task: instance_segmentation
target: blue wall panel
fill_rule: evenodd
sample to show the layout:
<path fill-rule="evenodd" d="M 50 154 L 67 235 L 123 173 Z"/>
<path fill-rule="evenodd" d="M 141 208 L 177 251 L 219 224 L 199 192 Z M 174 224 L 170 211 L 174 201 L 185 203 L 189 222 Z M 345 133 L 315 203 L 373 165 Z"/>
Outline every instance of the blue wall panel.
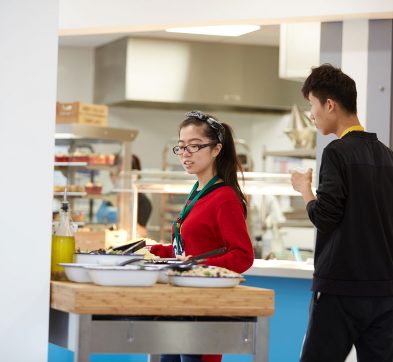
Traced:
<path fill-rule="evenodd" d="M 91 357 L 91 362 L 147 362 L 148 358 L 147 355 L 141 354 L 128 355 L 120 354 L 116 355 L 110 354 L 93 354 Z M 73 362 L 74 353 L 66 349 L 53 344 L 49 344 L 48 358 L 48 362 Z M 250 355 L 224 355 L 222 362 L 253 362 L 253 357 Z"/>
<path fill-rule="evenodd" d="M 306 330 L 308 318 L 308 311 L 311 294 L 310 290 L 311 284 L 311 280 L 307 279 L 301 279 L 249 276 L 247 274 L 245 285 L 275 290 L 275 313 L 270 319 L 269 354 L 269 362 L 298 362 L 302 343 Z"/>
<path fill-rule="evenodd" d="M 62 347 L 49 343 L 48 350 L 48 362 L 73 362 L 73 359 L 74 353 Z"/>
<path fill-rule="evenodd" d="M 147 355 L 143 354 L 126 355 L 122 354 L 117 355 L 109 354 L 93 354 L 91 358 L 91 362 L 147 362 L 148 358 Z"/>

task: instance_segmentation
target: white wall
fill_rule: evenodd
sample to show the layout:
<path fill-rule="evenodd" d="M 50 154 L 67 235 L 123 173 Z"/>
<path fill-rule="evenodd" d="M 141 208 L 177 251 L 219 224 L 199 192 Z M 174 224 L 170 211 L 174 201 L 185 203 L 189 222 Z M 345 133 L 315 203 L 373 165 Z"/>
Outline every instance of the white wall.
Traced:
<path fill-rule="evenodd" d="M 57 90 L 57 100 L 61 102 L 68 102 L 79 101 L 87 103 L 93 103 L 94 71 L 94 48 L 68 47 L 59 47 L 58 79 Z"/>
<path fill-rule="evenodd" d="M 134 108 L 123 108 L 111 107 L 109 112 L 110 116 L 109 122 L 111 126 L 123 128 L 135 128 L 139 130 L 139 134 L 133 145 L 133 150 L 140 158 L 144 169 L 149 168 L 162 168 L 163 162 L 163 151 L 166 145 L 172 139 L 178 137 L 178 126 L 184 118 L 185 111 L 179 110 L 142 109 Z M 263 144 L 270 149 L 292 149 L 291 143 L 282 130 L 288 125 L 289 119 L 283 115 L 271 114 L 257 114 L 221 112 L 212 112 L 220 121 L 225 122 L 232 126 L 236 138 L 245 139 L 251 147 L 253 160 L 256 170 L 261 170 L 261 158 Z M 171 155 L 172 162 L 176 163 L 176 157 Z"/>
<path fill-rule="evenodd" d="M 56 92 L 57 37 L 58 3 L 54 0 L 44 0 L 30 1 L 16 0 L 11 2 L 0 2 L 0 39 L 2 56 L 0 58 L 0 152 L 2 156 L 2 171 L 0 179 L 0 221 L 1 233 L 0 242 L 1 252 L 0 275 L 1 294 L 0 301 L 0 360 L 16 362 L 47 362 L 50 259 L 52 185 L 53 163 L 53 146 Z"/>

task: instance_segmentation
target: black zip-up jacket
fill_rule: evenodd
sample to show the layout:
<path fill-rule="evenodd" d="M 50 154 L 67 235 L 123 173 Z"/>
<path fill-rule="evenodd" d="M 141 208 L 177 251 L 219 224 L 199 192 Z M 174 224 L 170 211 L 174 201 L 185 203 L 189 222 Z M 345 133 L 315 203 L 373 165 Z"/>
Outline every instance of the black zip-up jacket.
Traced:
<path fill-rule="evenodd" d="M 331 143 L 323 150 L 317 194 L 317 199 L 308 203 L 307 208 L 310 219 L 317 229 L 315 253 L 315 269 L 312 290 L 329 294 L 353 296 L 384 296 L 393 295 L 393 152 L 378 140 L 376 134 L 364 132 L 354 131 Z"/>

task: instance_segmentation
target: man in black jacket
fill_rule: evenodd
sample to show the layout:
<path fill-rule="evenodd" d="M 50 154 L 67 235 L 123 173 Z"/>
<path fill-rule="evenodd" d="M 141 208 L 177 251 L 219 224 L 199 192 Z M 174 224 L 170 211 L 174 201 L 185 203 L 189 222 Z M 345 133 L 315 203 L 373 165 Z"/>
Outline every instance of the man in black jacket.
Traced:
<path fill-rule="evenodd" d="M 393 152 L 378 140 L 376 134 L 365 132 L 357 117 L 356 101 L 357 95 L 355 82 L 340 70 L 327 63 L 314 69 L 303 85 L 302 92 L 311 105 L 311 113 L 317 128 L 324 135 L 333 133 L 339 137 L 324 148 L 320 169 L 319 184 L 315 197 L 311 188 L 311 169 L 304 173 L 292 172 L 292 186 L 303 195 L 309 217 L 317 229 L 315 253 L 315 269 L 312 287 L 313 295 L 310 310 L 310 317 L 301 357 L 301 362 L 344 362 L 353 345 L 356 349 L 358 361 L 377 362 L 393 362 Z"/>

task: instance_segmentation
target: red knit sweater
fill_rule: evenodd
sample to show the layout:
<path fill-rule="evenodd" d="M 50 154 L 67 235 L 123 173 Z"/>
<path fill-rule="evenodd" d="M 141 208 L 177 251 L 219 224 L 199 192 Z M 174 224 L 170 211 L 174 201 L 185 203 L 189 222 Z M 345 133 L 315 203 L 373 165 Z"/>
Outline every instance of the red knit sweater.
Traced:
<path fill-rule="evenodd" d="M 226 253 L 216 257 L 212 257 L 206 260 L 204 264 L 215 266 L 224 267 L 239 273 L 244 272 L 252 266 L 254 258 L 252 244 L 247 229 L 242 205 L 235 191 L 229 186 L 221 186 L 197 200 L 195 204 L 183 223 L 181 229 L 181 236 L 184 242 L 185 250 L 185 254 L 195 256 L 208 251 L 225 246 L 227 247 Z M 158 244 L 151 247 L 151 253 L 161 257 L 174 257 L 172 245 L 166 245 Z M 220 362 L 223 356 L 219 355 L 203 355 L 201 359 L 205 362 Z"/>
<path fill-rule="evenodd" d="M 241 273 L 250 268 L 254 259 L 252 244 L 247 229 L 243 209 L 240 201 L 234 190 L 229 186 L 222 186 L 210 192 L 198 200 L 183 223 L 181 229 L 181 236 L 184 242 L 185 250 L 185 254 L 195 256 L 208 251 L 225 246 L 228 250 L 225 254 L 207 259 L 203 264 L 222 267 Z M 158 244 L 151 247 L 151 253 L 161 257 L 174 257 L 172 245 L 166 245 Z"/>

